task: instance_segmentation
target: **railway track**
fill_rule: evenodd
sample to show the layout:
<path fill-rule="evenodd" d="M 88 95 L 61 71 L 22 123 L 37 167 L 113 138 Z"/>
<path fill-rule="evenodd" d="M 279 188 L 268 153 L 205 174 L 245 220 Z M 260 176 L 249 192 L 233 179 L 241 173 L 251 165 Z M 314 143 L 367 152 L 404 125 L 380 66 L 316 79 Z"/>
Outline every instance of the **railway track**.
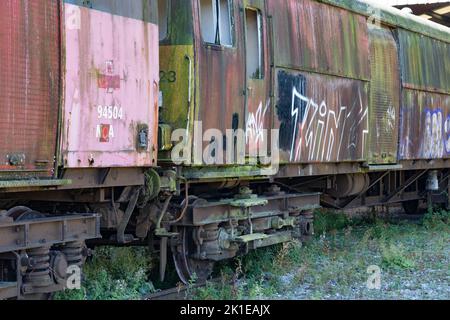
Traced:
<path fill-rule="evenodd" d="M 206 282 L 196 284 L 188 285 L 180 285 L 176 287 L 164 290 L 161 290 L 157 292 L 144 296 L 142 300 L 152 301 L 151 300 L 157 301 L 166 300 L 191 300 L 190 294 L 191 290 L 193 290 L 204 287 L 209 283 L 213 283 L 221 280 L 217 278 Z"/>

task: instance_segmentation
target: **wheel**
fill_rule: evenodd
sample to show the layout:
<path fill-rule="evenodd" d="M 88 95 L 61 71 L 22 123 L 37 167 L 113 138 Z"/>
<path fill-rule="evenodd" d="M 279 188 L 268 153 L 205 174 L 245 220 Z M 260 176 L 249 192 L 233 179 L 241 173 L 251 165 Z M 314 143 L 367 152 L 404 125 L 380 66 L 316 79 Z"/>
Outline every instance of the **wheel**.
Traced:
<path fill-rule="evenodd" d="M 22 206 L 18 206 L 11 209 L 7 211 L 6 216 L 11 217 L 16 221 L 23 221 L 35 219 L 43 218 L 46 216 L 41 213 L 33 210 L 27 207 Z"/>
<path fill-rule="evenodd" d="M 402 205 L 404 210 L 406 214 L 410 215 L 414 215 L 418 214 L 419 204 L 419 200 L 410 200 L 412 201 L 403 202 Z"/>
<path fill-rule="evenodd" d="M 177 231 L 179 234 L 178 240 L 172 244 L 172 253 L 175 266 L 178 275 L 180 279 L 184 284 L 188 284 L 192 281 L 199 283 L 206 282 L 210 277 L 213 271 L 214 266 L 214 262 L 207 260 L 200 260 L 191 257 L 196 253 L 196 246 L 193 237 L 194 228 L 188 227 L 179 227 Z"/>

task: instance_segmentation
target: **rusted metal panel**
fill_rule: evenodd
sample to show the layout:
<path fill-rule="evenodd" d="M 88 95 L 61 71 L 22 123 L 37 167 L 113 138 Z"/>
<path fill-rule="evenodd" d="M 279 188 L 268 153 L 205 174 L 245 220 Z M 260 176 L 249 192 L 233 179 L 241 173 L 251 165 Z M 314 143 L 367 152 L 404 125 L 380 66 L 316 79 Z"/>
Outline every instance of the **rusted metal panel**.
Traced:
<path fill-rule="evenodd" d="M 69 168 L 103 167 L 156 166 L 157 148 L 159 79 L 159 70 L 158 27 L 155 23 L 157 14 L 156 1 L 147 0 L 131 1 L 85 1 L 67 0 L 64 7 L 65 13 L 65 85 L 64 128 L 62 140 L 62 150 L 64 165 Z"/>
<path fill-rule="evenodd" d="M 367 145 L 369 129 L 368 112 L 368 82 L 317 74 L 277 69 L 276 73 L 277 89 L 277 104 L 275 128 L 280 128 L 280 149 L 282 162 L 303 163 L 334 162 L 358 162 L 367 160 Z"/>
<path fill-rule="evenodd" d="M 0 112 L 2 116 L 0 120 L 0 167 L 1 175 L 8 175 L 12 178 L 29 177 L 49 177 L 53 175 L 54 161 L 56 148 L 60 87 L 60 2 L 55 0 L 39 1 L 11 0 L 2 0 L 0 4 Z"/>
<path fill-rule="evenodd" d="M 366 80 L 370 79 L 369 44 L 365 17 L 337 7 L 311 0 L 283 0 L 281 1 L 267 1 L 269 15 L 273 16 L 275 61 L 276 65 L 288 68 L 300 69 Z"/>
<path fill-rule="evenodd" d="M 305 193 L 303 194 L 293 194 L 280 196 L 266 197 L 260 197 L 256 200 L 262 203 L 260 205 L 248 207 L 242 206 L 236 206 L 231 203 L 236 200 L 224 200 L 220 202 L 212 202 L 197 206 L 193 209 L 192 222 L 188 216 L 184 222 L 187 224 L 192 224 L 197 226 L 226 221 L 230 219 L 237 220 L 244 220 L 248 219 L 249 215 L 254 219 L 261 218 L 283 214 L 289 211 L 291 212 L 296 210 L 300 211 L 304 211 L 317 209 L 320 205 L 320 193 Z M 212 216 L 211 212 L 215 212 Z"/>
<path fill-rule="evenodd" d="M 369 164 L 388 164 L 397 162 L 398 146 L 398 136 L 400 93 L 400 80 L 397 45 L 392 33 L 389 29 L 374 25 L 369 24 L 371 68 L 370 97 L 370 126 L 371 130 L 369 136 Z"/>
<path fill-rule="evenodd" d="M 398 29 L 398 37 L 400 49 L 400 58 L 402 74 L 403 86 L 412 89 L 416 89 L 436 92 L 450 94 L 450 60 L 447 58 L 450 57 L 450 47 L 449 43 L 422 36 L 418 34 L 409 31 Z M 450 42 L 450 35 L 448 39 Z"/>
<path fill-rule="evenodd" d="M 3 253 L 41 247 L 44 243 L 49 246 L 76 241 L 83 241 L 89 239 L 100 238 L 100 215 L 94 214 L 75 214 L 63 216 L 39 218 L 16 222 L 10 221 L 0 222 L 0 253 Z"/>
<path fill-rule="evenodd" d="M 437 159 L 444 158 L 450 158 L 450 96 L 448 95 L 408 89 L 404 89 L 401 112 L 399 157 L 403 160 Z"/>

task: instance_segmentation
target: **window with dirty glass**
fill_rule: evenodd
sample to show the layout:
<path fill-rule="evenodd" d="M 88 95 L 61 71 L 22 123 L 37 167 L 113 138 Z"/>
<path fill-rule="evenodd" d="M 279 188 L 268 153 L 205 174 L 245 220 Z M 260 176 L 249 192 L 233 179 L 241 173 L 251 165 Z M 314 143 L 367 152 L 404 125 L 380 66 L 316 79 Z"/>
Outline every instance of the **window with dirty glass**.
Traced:
<path fill-rule="evenodd" d="M 262 79 L 263 77 L 262 71 L 263 69 L 262 34 L 262 24 L 261 15 L 259 11 L 248 7 L 245 11 L 246 15 L 246 49 L 247 73 L 248 77 L 255 79 Z"/>
<path fill-rule="evenodd" d="M 232 0 L 200 0 L 200 6 L 201 26 L 202 36 L 205 42 L 218 45 L 231 46 L 233 45 L 232 32 L 232 12 L 231 8 L 232 4 Z"/>
<path fill-rule="evenodd" d="M 158 0 L 158 9 L 159 29 L 159 41 L 165 40 L 167 38 L 168 34 L 168 23 L 169 7 L 168 3 L 170 2 L 167 0 Z"/>

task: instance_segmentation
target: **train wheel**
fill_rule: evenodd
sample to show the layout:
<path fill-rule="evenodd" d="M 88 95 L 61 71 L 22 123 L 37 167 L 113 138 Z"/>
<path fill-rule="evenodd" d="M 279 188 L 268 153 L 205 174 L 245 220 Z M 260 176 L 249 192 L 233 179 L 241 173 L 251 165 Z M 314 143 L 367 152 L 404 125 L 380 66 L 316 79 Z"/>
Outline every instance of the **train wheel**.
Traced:
<path fill-rule="evenodd" d="M 186 284 L 192 281 L 200 283 L 204 282 L 209 279 L 213 271 L 214 262 L 207 260 L 202 260 L 191 258 L 196 252 L 196 246 L 193 237 L 194 229 L 189 227 L 179 227 L 177 231 L 179 234 L 179 238 L 172 247 L 172 252 L 175 265 L 178 275 L 181 281 Z"/>
<path fill-rule="evenodd" d="M 45 218 L 45 215 L 37 211 L 35 211 L 27 207 L 21 206 L 17 207 L 15 207 L 7 211 L 6 215 L 14 219 L 14 221 L 23 221 L 42 218 Z"/>
<path fill-rule="evenodd" d="M 419 200 L 413 200 L 405 202 L 404 203 L 403 201 L 402 206 L 406 214 L 411 215 L 415 215 L 418 213 L 419 205 Z"/>

